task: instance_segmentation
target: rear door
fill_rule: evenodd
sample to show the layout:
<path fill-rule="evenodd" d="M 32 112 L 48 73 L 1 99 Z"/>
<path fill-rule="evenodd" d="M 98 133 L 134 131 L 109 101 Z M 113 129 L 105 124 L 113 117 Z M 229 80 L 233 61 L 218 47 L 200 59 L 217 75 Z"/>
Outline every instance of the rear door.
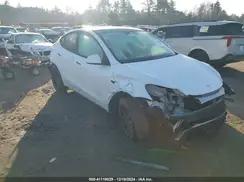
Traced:
<path fill-rule="evenodd" d="M 75 61 L 74 56 L 75 56 L 77 52 L 77 48 L 78 32 L 76 31 L 68 34 L 63 37 L 60 41 L 60 46 L 58 49 L 54 49 L 54 53 L 53 59 L 55 64 L 58 68 L 60 72 L 65 85 L 75 90 L 79 89 L 78 88 L 79 78 L 79 73 L 78 75 L 79 69 L 79 64 Z"/>

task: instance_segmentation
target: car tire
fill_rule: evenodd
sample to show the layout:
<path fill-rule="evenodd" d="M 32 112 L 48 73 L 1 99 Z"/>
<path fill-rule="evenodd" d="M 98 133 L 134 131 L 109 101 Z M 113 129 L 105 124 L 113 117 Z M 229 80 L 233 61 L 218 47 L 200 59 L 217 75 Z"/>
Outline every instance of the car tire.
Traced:
<path fill-rule="evenodd" d="M 60 74 L 56 67 L 53 66 L 50 70 L 51 74 L 51 77 L 53 85 L 57 93 L 67 93 L 67 88 L 64 84 Z"/>
<path fill-rule="evenodd" d="M 200 61 L 207 63 L 209 63 L 209 57 L 207 53 L 203 51 L 196 51 L 192 53 L 189 55 L 189 56 Z"/>
<path fill-rule="evenodd" d="M 140 107 L 139 103 L 135 102 L 133 98 L 127 97 L 123 97 L 119 99 L 118 114 L 121 126 L 124 132 L 127 137 L 134 141 L 142 141 L 146 140 L 149 136 L 149 124 L 148 120 L 143 111 Z"/>

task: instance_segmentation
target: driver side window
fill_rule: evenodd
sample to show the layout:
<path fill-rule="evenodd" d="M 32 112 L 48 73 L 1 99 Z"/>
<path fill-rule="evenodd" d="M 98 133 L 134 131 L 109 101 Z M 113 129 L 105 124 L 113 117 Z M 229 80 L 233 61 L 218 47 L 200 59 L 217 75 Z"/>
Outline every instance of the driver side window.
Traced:
<path fill-rule="evenodd" d="M 87 58 L 87 57 L 92 55 L 96 55 L 100 56 L 101 60 L 103 59 L 103 51 L 101 47 L 100 47 L 98 43 L 93 37 L 82 32 L 79 34 L 78 43 L 78 54 L 83 57 Z"/>

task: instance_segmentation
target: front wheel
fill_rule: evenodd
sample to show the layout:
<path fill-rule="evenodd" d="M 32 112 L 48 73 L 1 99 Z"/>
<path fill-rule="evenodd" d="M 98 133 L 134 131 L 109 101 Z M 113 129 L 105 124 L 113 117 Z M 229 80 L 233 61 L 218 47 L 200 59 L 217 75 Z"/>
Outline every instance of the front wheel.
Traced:
<path fill-rule="evenodd" d="M 119 102 L 118 113 L 121 125 L 122 125 L 122 128 L 126 136 L 135 141 L 140 140 L 144 140 L 148 138 L 149 136 L 149 123 L 146 116 L 145 115 L 142 108 L 140 107 L 139 103 L 135 102 L 133 98 L 125 97 L 124 97 L 119 100 Z"/>

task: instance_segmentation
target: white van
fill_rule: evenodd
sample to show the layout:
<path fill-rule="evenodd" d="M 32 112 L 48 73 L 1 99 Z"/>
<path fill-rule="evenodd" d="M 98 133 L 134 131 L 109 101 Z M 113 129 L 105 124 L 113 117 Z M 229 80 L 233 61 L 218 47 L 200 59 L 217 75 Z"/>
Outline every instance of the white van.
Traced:
<path fill-rule="evenodd" d="M 158 36 L 162 39 L 170 46 L 178 52 L 189 56 L 204 62 L 214 65 L 222 66 L 226 64 L 238 61 L 244 60 L 244 41 L 243 24 L 238 22 L 230 21 L 215 21 L 213 22 L 194 22 L 190 23 L 178 24 L 163 26 L 159 28 L 155 31 L 153 33 Z"/>

